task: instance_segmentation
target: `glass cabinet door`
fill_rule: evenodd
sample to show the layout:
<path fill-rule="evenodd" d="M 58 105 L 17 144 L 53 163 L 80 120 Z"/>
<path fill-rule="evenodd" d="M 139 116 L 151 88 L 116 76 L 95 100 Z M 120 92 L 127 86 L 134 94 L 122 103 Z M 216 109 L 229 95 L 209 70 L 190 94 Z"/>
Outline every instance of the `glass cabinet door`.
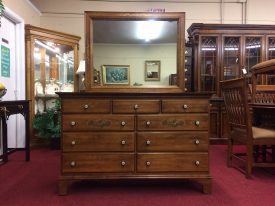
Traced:
<path fill-rule="evenodd" d="M 217 37 L 209 36 L 204 36 L 202 37 L 201 38 L 201 49 L 200 70 L 200 90 L 203 91 L 216 91 L 216 75 L 217 67 L 216 69 L 217 59 Z"/>
<path fill-rule="evenodd" d="M 240 58 L 240 37 L 224 37 L 223 56 L 223 69 L 222 76 L 223 74 L 223 79 L 227 80 L 228 79 L 232 79 L 238 77 L 240 74 L 239 62 Z"/>
<path fill-rule="evenodd" d="M 268 60 L 273 59 L 275 59 L 275 37 L 268 37 L 267 43 L 268 43 L 267 47 L 268 53 Z M 267 74 L 267 75 L 263 77 L 263 82 L 264 80 L 263 84 L 274 85 L 275 85 L 275 74 Z"/>
<path fill-rule="evenodd" d="M 262 60 L 262 51 L 261 53 L 262 47 L 262 38 L 260 37 L 246 37 L 245 40 L 245 69 L 246 69 L 249 76 L 250 76 L 250 70 L 252 66 L 261 62 Z"/>
<path fill-rule="evenodd" d="M 72 92 L 74 91 L 74 48 L 71 46 L 61 44 L 50 41 L 35 39 L 34 42 L 33 58 L 34 62 L 34 67 L 35 91 L 34 89 L 35 97 L 35 113 L 41 113 L 50 108 L 54 106 L 55 97 L 58 95 L 55 92 L 63 91 Z"/>

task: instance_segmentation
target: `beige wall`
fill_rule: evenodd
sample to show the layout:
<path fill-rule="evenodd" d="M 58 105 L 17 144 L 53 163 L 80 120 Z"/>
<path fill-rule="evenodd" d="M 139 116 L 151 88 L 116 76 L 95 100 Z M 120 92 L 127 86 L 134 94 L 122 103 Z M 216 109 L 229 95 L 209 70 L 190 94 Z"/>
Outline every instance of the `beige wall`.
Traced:
<path fill-rule="evenodd" d="M 101 65 L 130 65 L 130 84 L 132 85 L 135 83 L 146 85 L 169 85 L 169 75 L 172 73 L 176 73 L 176 55 L 177 48 L 176 44 L 157 44 L 149 45 L 151 44 L 141 45 L 130 45 L 122 44 L 124 45 L 116 44 L 109 45 L 107 44 L 95 44 L 94 47 L 94 53 L 93 57 L 95 69 L 101 71 Z M 144 66 L 146 60 L 160 60 L 161 64 L 160 81 L 144 81 L 145 73 L 145 64 Z"/>
<path fill-rule="evenodd" d="M 41 10 L 42 16 L 32 7 L 28 0 L 3 0 L 4 4 L 24 19 L 25 23 L 72 34 L 77 35 L 81 37 L 79 55 L 81 59 L 84 57 L 84 14 L 83 16 L 84 11 L 137 11 L 142 12 L 147 11 L 152 8 L 160 8 L 165 9 L 166 12 L 179 11 L 186 12 L 186 30 L 193 22 L 210 23 L 233 23 L 266 24 L 275 24 L 275 12 L 273 11 L 275 7 L 275 1 L 273 0 L 218 0 L 188 0 L 164 2 L 142 2 L 129 0 L 129 2 L 109 1 L 87 1 L 65 0 L 32 0 Z"/>
<path fill-rule="evenodd" d="M 23 19 L 24 19 L 25 24 L 30 24 L 36 26 L 40 26 L 40 19 L 41 13 L 27 0 L 3 0 L 4 5 Z"/>
<path fill-rule="evenodd" d="M 165 2 L 144 2 L 132 1 L 128 2 L 88 1 L 62 0 L 49 0 L 45 1 L 37 0 L 33 0 L 40 6 L 42 6 L 41 26 L 47 28 L 61 31 L 81 36 L 80 47 L 80 58 L 83 58 L 84 54 L 84 18 L 83 11 L 137 11 L 142 12 L 147 11 L 152 8 L 160 8 L 165 9 L 166 12 L 179 11 L 186 12 L 186 30 L 193 22 L 210 23 L 244 23 L 267 24 L 275 24 L 275 14 L 272 10 L 275 6 L 275 0 L 222 0 L 224 1 L 216 0 L 188 0 Z"/>

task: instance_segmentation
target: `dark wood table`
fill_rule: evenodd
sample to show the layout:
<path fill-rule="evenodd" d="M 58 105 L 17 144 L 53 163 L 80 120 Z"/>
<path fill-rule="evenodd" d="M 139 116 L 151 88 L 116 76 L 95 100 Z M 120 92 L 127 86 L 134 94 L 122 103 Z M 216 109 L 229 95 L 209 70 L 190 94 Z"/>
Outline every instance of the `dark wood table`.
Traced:
<path fill-rule="evenodd" d="M 22 114 L 26 122 L 25 127 L 26 131 L 25 140 L 25 160 L 28 161 L 30 160 L 30 142 L 29 121 L 29 110 L 30 106 L 29 105 L 30 101 L 28 100 L 14 100 L 12 101 L 0 101 L 0 115 L 2 126 L 3 134 L 2 132 L 3 144 L 3 153 L 2 157 L 4 162 L 8 162 L 8 139 L 7 122 L 9 118 L 10 115 L 18 114 Z"/>

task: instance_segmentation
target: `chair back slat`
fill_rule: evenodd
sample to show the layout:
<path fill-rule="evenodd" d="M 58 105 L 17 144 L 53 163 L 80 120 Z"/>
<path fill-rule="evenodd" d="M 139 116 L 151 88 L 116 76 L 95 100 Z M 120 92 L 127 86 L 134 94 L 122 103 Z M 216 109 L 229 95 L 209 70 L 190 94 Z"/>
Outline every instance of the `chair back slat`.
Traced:
<path fill-rule="evenodd" d="M 222 81 L 221 82 L 222 95 L 223 95 L 225 107 L 229 125 L 232 127 L 236 127 L 245 129 L 250 126 L 249 125 L 250 119 L 249 113 L 248 104 L 247 92 L 248 90 L 246 82 L 244 78 L 237 78 L 237 79 Z"/>

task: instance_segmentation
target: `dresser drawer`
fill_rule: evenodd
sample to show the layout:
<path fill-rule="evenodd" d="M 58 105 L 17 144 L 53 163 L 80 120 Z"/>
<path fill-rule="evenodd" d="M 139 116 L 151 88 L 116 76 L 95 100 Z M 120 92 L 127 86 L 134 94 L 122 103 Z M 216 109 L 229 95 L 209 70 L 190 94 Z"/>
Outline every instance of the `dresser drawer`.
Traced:
<path fill-rule="evenodd" d="M 142 153 L 138 153 L 137 162 L 137 171 L 140 172 L 178 172 L 189 171 L 189 172 L 193 171 L 200 172 L 204 171 L 208 171 L 208 153 L 154 153 L 148 154 Z"/>
<path fill-rule="evenodd" d="M 79 172 L 133 172 L 134 170 L 134 154 L 130 153 L 75 153 L 63 153 L 62 156 L 62 173 Z"/>
<path fill-rule="evenodd" d="M 197 113 L 201 112 L 204 113 L 208 113 L 209 107 L 209 103 L 207 99 L 183 99 L 181 100 L 162 100 L 162 112 L 165 113 L 186 113 L 190 112 Z"/>
<path fill-rule="evenodd" d="M 159 113 L 160 111 L 160 101 L 158 100 L 113 100 L 113 113 Z"/>
<path fill-rule="evenodd" d="M 64 99 L 62 102 L 62 109 L 64 113 L 106 113 L 110 113 L 111 111 L 111 102 L 110 100 L 92 99 Z"/>
<path fill-rule="evenodd" d="M 112 130 L 117 131 L 130 131 L 134 130 L 134 116 L 130 115 L 88 115 L 90 114 L 84 115 L 76 115 L 78 114 L 72 115 L 66 115 L 66 114 L 61 117 L 63 117 L 62 126 L 63 131 L 108 131 Z"/>
<path fill-rule="evenodd" d="M 184 132 L 138 132 L 137 137 L 137 150 L 140 152 L 156 152 L 161 151 L 168 152 L 191 151 L 208 151 L 208 132 L 199 132 L 201 131 L 193 132 L 186 131 Z"/>
<path fill-rule="evenodd" d="M 208 130 L 208 114 L 190 114 L 178 115 L 174 114 L 176 115 L 138 115 L 137 118 L 137 124 L 138 130 L 191 130 Z"/>
<path fill-rule="evenodd" d="M 62 141 L 63 139 L 63 150 L 64 152 L 73 151 L 129 151 L 134 151 L 134 133 L 128 132 L 118 133 L 120 132 L 112 132 L 111 136 L 109 132 L 98 132 L 88 133 L 82 132 L 84 133 L 76 132 L 65 132 L 64 131 Z"/>

